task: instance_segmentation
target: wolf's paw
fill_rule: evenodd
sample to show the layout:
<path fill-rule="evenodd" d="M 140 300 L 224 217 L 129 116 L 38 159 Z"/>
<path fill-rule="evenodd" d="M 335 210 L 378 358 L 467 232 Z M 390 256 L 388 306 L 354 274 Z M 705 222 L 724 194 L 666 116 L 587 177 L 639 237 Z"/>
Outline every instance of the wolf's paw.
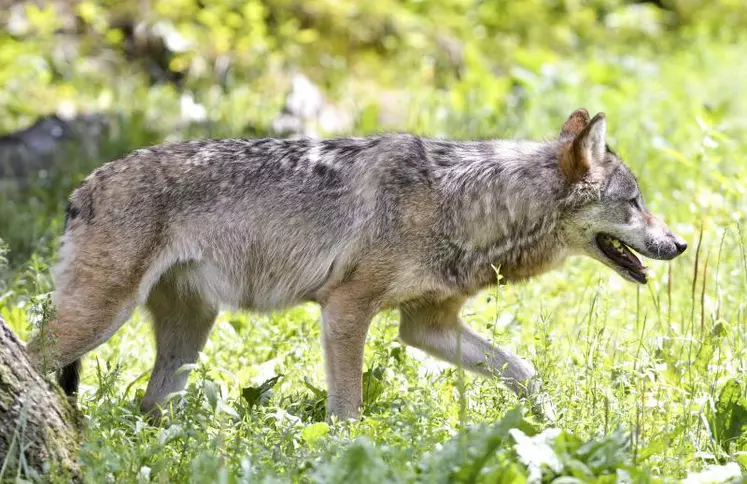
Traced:
<path fill-rule="evenodd" d="M 537 417 L 546 423 L 554 425 L 557 421 L 557 416 L 553 402 L 548 392 L 543 389 L 543 385 L 541 381 L 537 376 L 527 382 L 526 399 L 530 404 L 531 412 Z"/>
<path fill-rule="evenodd" d="M 172 393 L 168 395 L 163 402 L 157 403 L 148 402 L 143 400 L 140 405 L 140 410 L 144 415 L 147 422 L 151 425 L 157 427 L 164 427 L 174 420 L 178 420 L 181 415 L 185 413 L 186 401 L 183 397 L 184 391 Z"/>
<path fill-rule="evenodd" d="M 532 412 L 546 423 L 551 424 L 555 424 L 557 421 L 557 417 L 554 405 L 548 393 L 547 392 L 543 392 L 532 398 Z"/>

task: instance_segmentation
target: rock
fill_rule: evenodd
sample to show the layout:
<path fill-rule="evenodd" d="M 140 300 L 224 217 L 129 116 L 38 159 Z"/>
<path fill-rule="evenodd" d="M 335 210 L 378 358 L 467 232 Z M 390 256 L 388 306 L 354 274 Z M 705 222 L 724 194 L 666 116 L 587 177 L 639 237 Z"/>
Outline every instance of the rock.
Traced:
<path fill-rule="evenodd" d="M 73 130 L 67 122 L 55 115 L 41 117 L 31 126 L 16 132 L 0 136 L 0 178 L 6 178 L 27 179 L 30 174 L 49 167 L 53 162 L 55 155 L 59 151 L 61 146 L 73 138 Z"/>
<path fill-rule="evenodd" d="M 83 114 L 68 119 L 55 115 L 42 116 L 31 126 L 18 131 L 0 136 L 0 182 L 4 185 L 16 185 L 20 188 L 27 188 L 30 182 L 35 176 L 64 162 L 69 149 L 74 147 L 78 150 L 76 154 L 91 159 L 99 158 L 101 142 L 111 128 L 108 118 L 101 114 Z"/>

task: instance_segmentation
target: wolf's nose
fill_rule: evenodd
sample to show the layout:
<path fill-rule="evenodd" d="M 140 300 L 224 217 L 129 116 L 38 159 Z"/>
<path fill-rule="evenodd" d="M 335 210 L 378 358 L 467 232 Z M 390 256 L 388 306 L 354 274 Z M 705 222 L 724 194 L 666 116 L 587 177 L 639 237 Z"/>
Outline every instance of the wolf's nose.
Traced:
<path fill-rule="evenodd" d="M 677 250 L 680 254 L 684 252 L 687 248 L 687 244 L 684 240 L 677 238 L 674 243 Z"/>

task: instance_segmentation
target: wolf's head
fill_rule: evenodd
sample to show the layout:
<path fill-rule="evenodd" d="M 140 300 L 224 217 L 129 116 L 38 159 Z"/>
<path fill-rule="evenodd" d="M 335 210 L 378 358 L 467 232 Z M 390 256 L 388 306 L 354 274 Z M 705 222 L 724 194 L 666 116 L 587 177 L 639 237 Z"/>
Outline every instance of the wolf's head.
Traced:
<path fill-rule="evenodd" d="M 600 113 L 590 120 L 588 112 L 583 108 L 573 113 L 563 126 L 560 137 L 562 142 L 559 160 L 561 173 L 571 188 L 570 204 L 562 225 L 567 243 L 572 251 L 590 256 L 615 270 L 626 279 L 643 284 L 647 282 L 646 269 L 629 248 L 649 258 L 665 260 L 672 259 L 684 252 L 687 246 L 684 240 L 674 234 L 664 223 L 649 212 L 645 205 L 636 179 L 617 154 L 611 151 L 606 143 L 606 122 L 604 114 Z"/>

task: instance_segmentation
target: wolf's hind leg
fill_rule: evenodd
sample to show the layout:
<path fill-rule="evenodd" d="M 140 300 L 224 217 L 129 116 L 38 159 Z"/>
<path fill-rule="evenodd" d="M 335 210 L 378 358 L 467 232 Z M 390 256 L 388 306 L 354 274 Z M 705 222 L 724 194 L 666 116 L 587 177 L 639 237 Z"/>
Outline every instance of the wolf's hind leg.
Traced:
<path fill-rule="evenodd" d="M 152 290 L 148 298 L 146 305 L 152 316 L 157 348 L 156 360 L 146 392 L 141 405 L 141 409 L 157 417 L 159 413 L 158 406 L 162 404 L 169 394 L 183 390 L 188 379 L 189 371 L 176 372 L 182 365 L 195 363 L 201 350 L 204 346 L 218 312 L 217 308 L 204 299 L 198 290 L 186 284 L 179 284 L 179 269 L 172 269 L 162 277 Z"/>
<path fill-rule="evenodd" d="M 48 322 L 41 332 L 29 343 L 28 350 L 33 362 L 40 370 L 51 372 L 67 366 L 77 369 L 79 365 L 78 360 L 85 354 L 107 341 L 124 323 L 129 317 L 136 304 L 136 288 L 123 279 L 118 271 L 104 271 L 98 266 L 89 265 L 81 258 L 64 263 L 58 271 L 57 286 L 54 296 L 57 319 Z M 77 382 L 73 386 L 65 389 L 70 393 L 75 393 Z"/>
<path fill-rule="evenodd" d="M 495 346 L 463 323 L 459 316 L 459 311 L 463 302 L 462 298 L 434 304 L 425 304 L 401 307 L 400 338 L 407 344 L 420 349 L 439 358 L 485 376 L 502 377 L 509 388 L 519 394 L 524 394 L 527 389 L 527 385 L 536 373 L 532 365 L 513 353 Z"/>

